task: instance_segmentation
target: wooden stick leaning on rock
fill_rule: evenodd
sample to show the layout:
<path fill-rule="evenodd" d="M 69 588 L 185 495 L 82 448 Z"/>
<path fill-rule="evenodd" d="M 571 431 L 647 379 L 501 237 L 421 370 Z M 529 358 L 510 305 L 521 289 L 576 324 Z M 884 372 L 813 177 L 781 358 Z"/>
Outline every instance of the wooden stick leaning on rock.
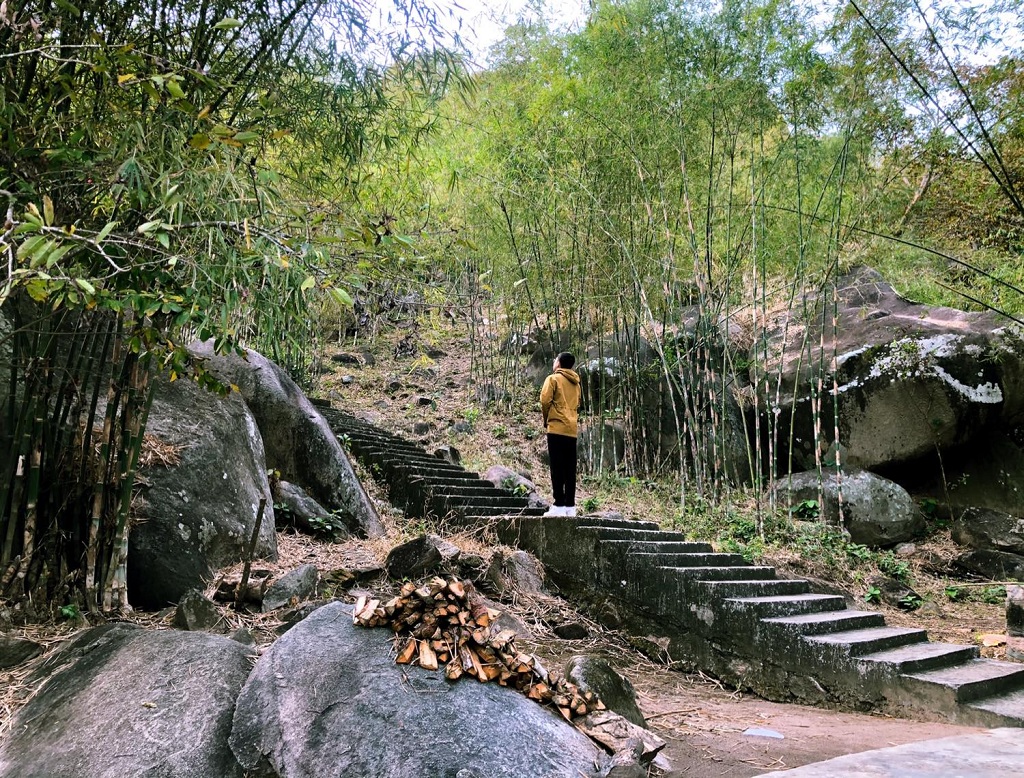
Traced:
<path fill-rule="evenodd" d="M 515 631 L 501 629 L 494 623 L 500 613 L 489 608 L 470 582 L 435 577 L 422 586 L 411 583 L 404 584 L 398 596 L 384 603 L 377 599 L 360 596 L 355 605 L 352 622 L 363 627 L 389 626 L 396 634 L 397 664 L 417 664 L 425 669 L 436 670 L 442 665 L 449 681 L 470 675 L 481 682 L 497 680 L 500 685 L 515 688 L 534 700 L 555 706 L 568 721 L 606 708 L 593 692 L 582 692 L 558 673 L 546 670 L 534 655 L 519 652 L 515 645 Z"/>

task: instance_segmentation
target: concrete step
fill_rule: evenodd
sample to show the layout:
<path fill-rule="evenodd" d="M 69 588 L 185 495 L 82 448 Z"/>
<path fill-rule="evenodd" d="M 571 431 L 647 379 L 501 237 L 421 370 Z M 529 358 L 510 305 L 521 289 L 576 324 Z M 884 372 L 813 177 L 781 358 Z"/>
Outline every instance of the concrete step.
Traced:
<path fill-rule="evenodd" d="M 630 559 L 635 561 L 639 564 L 647 564 L 666 567 L 746 567 L 750 565 L 740 554 L 695 552 L 670 552 L 654 553 L 641 549 L 631 549 L 626 552 Z"/>
<path fill-rule="evenodd" d="M 847 609 L 820 613 L 808 613 L 794 616 L 774 617 L 763 619 L 763 623 L 781 632 L 798 636 L 815 635 L 881 626 L 885 624 L 884 618 L 879 612 Z"/>
<path fill-rule="evenodd" d="M 415 463 L 391 462 L 384 468 L 399 472 L 407 478 L 438 476 L 443 472 L 443 477 L 452 481 L 461 480 L 470 481 L 479 480 L 479 474 L 463 470 L 459 471 L 442 471 L 438 468 L 430 467 Z"/>
<path fill-rule="evenodd" d="M 503 498 L 519 499 L 525 504 L 526 500 L 509 491 L 494 487 L 474 484 L 460 485 L 451 485 L 446 479 L 443 484 L 425 484 L 427 490 L 434 496 L 454 499 L 480 497 Z"/>
<path fill-rule="evenodd" d="M 581 527 L 620 528 L 642 530 L 660 531 L 660 525 L 654 521 L 609 518 L 601 516 L 578 517 Z"/>
<path fill-rule="evenodd" d="M 446 510 L 439 510 L 435 508 L 433 512 L 438 515 L 450 513 L 458 514 L 466 518 L 476 517 L 481 518 L 499 516 L 513 516 L 540 515 L 546 509 L 525 507 L 474 505 L 470 504 L 461 506 L 453 505 Z"/>
<path fill-rule="evenodd" d="M 740 613 L 751 613 L 762 619 L 840 611 L 846 609 L 846 601 L 842 596 L 807 593 L 792 595 L 738 596 L 725 599 L 722 605 L 724 610 Z"/>
<path fill-rule="evenodd" d="M 969 704 L 968 708 L 1002 719 L 1001 725 L 1024 727 L 1024 690 L 1019 689 L 983 698 Z"/>
<path fill-rule="evenodd" d="M 579 531 L 596 534 L 599 539 L 604 540 L 660 541 L 682 541 L 684 537 L 681 533 L 655 530 L 643 530 L 615 527 L 606 527 L 596 526 L 589 524 L 576 527 Z"/>
<path fill-rule="evenodd" d="M 519 516 L 540 517 L 548 509 L 541 507 L 524 507 L 526 508 L 510 510 L 504 512 L 481 514 L 470 512 L 472 510 L 467 508 L 467 512 L 464 515 L 465 520 L 470 523 L 475 518 L 485 519 L 497 516 Z"/>
<path fill-rule="evenodd" d="M 1024 685 L 1024 665 L 987 659 L 974 659 L 968 662 L 951 667 L 907 674 L 901 677 L 912 682 L 921 695 L 944 705 L 977 701 L 983 698 L 1004 694 L 1021 689 Z"/>
<path fill-rule="evenodd" d="M 767 566 L 726 566 L 722 567 L 706 566 L 694 566 L 676 567 L 663 565 L 659 567 L 680 578 L 708 581 L 738 581 L 773 580 L 775 575 L 775 568 Z"/>
<path fill-rule="evenodd" d="M 978 649 L 974 646 L 927 642 L 922 642 L 870 653 L 859 657 L 859 662 L 867 669 L 891 673 L 915 673 L 960 664 L 978 657 Z"/>
<path fill-rule="evenodd" d="M 708 591 L 713 598 L 730 599 L 753 597 L 795 595 L 808 593 L 810 589 L 808 582 L 804 580 L 755 580 L 753 581 L 729 579 L 710 581 L 695 581 L 696 585 Z"/>
<path fill-rule="evenodd" d="M 927 632 L 921 629 L 881 626 L 806 636 L 805 641 L 819 651 L 823 659 L 827 657 L 837 659 L 855 657 L 917 643 L 927 642 Z"/>
<path fill-rule="evenodd" d="M 622 540 L 617 539 L 600 539 L 601 549 L 620 550 L 624 554 L 642 553 L 705 554 L 712 551 L 712 546 L 705 542 L 677 541 Z"/>

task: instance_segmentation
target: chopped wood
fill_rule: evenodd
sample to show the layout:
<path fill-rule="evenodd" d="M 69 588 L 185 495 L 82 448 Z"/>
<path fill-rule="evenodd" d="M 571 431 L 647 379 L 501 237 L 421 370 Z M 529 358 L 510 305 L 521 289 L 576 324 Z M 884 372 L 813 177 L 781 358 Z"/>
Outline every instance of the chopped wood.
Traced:
<path fill-rule="evenodd" d="M 434 670 L 438 669 L 438 664 L 436 655 L 428 642 L 421 642 L 419 645 L 419 663 L 420 667 L 430 670 Z"/>
<path fill-rule="evenodd" d="M 535 656 L 519 652 L 515 645 L 515 630 L 499 629 L 495 624 L 501 613 L 491 608 L 468 581 L 446 581 L 437 575 L 423 585 L 408 582 L 402 585 L 399 596 L 385 602 L 365 595 L 357 599 L 353 613 L 353 622 L 364 627 L 389 626 L 396 634 L 396 645 L 402 645 L 395 658 L 398 664 L 416 663 L 425 669 L 436 670 L 443 665 L 446 678 L 452 681 L 470 675 L 482 683 L 497 680 L 499 684 L 517 689 L 532 699 L 555 708 L 567 719 L 590 719 L 606 708 L 592 691 L 583 692 L 557 672 L 548 672 Z M 605 725 L 601 730 L 606 740 L 610 738 Z"/>
<path fill-rule="evenodd" d="M 407 664 L 412 661 L 413 657 L 417 654 L 417 644 L 415 639 L 410 638 L 403 649 L 401 650 L 396 658 L 396 663 L 403 664 Z"/>

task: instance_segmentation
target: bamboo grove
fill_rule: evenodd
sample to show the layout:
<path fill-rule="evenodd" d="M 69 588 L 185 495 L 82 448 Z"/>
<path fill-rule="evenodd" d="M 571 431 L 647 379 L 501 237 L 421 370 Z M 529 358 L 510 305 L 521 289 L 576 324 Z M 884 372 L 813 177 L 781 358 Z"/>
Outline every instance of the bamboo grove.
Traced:
<path fill-rule="evenodd" d="M 212 338 L 220 351 L 249 345 L 302 372 L 317 338 L 315 306 L 351 307 L 356 265 L 388 253 L 375 229 L 377 215 L 365 213 L 358 201 L 358 171 L 381 148 L 411 142 L 430 128 L 424 109 L 460 77 L 454 53 L 424 44 L 407 49 L 408 33 L 442 37 L 431 8 L 407 3 L 404 30 L 372 32 L 362 2 L 201 0 L 172 4 L 143 0 L 56 2 L 0 3 L 0 199 L 5 217 L 0 233 L 0 509 L 0 598 L 33 609 L 56 603 L 107 611 L 128 608 L 125 574 L 135 475 L 144 447 L 147 414 L 157 380 L 196 380 L 218 388 L 188 357 L 187 343 Z"/>
<path fill-rule="evenodd" d="M 761 496 L 788 467 L 794 429 L 777 410 L 781 378 L 768 354 L 768 336 L 782 325 L 782 339 L 816 362 L 814 406 L 818 468 L 828 467 L 827 440 L 835 437 L 827 371 L 836 358 L 821 342 L 805 342 L 813 318 L 835 326 L 829 282 L 856 263 L 871 264 L 913 299 L 961 307 L 984 303 L 1018 316 L 1023 307 L 1021 264 L 1023 212 L 1017 205 L 1022 167 L 1019 17 L 999 16 L 1009 5 L 970 10 L 950 3 L 888 2 L 805 4 L 781 2 L 678 3 L 666 0 L 597 3 L 580 29 L 559 32 L 536 20 L 514 27 L 495 51 L 472 110 L 451 109 L 462 153 L 449 149 L 476 244 L 488 248 L 470 257 L 464 269 L 479 310 L 474 341 L 481 374 L 516 373 L 526 358 L 510 353 L 509 344 L 548 342 L 590 352 L 591 364 L 617 363 L 613 392 L 591 408 L 591 425 L 610 420 L 625 430 L 628 473 L 679 472 L 680 500 L 715 500 L 730 484 L 754 484 Z M 721 457 L 729 436 L 744 436 L 748 460 L 732 466 Z M 508 325 L 505 338 L 488 340 L 485 331 L 497 320 Z M 981 65 L 984 40 L 1000 42 Z M 737 420 L 733 395 L 749 422 Z M 669 405 L 649 400 L 668 391 Z"/>

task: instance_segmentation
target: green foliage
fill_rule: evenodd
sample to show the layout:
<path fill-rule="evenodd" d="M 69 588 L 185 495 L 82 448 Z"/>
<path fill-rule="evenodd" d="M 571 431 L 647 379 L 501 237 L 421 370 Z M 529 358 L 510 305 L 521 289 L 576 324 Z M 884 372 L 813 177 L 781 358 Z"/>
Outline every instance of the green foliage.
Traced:
<path fill-rule="evenodd" d="M 877 586 L 871 585 L 866 591 L 864 597 L 865 602 L 873 604 L 881 603 L 881 591 Z"/>
<path fill-rule="evenodd" d="M 600 499 L 595 496 L 589 496 L 582 501 L 581 506 L 585 513 L 591 513 L 597 510 L 600 505 Z"/>
<path fill-rule="evenodd" d="M 59 614 L 63 619 L 71 621 L 77 621 L 81 619 L 82 615 L 77 604 L 72 603 L 61 606 L 59 609 Z"/>
<path fill-rule="evenodd" d="M 793 506 L 792 512 L 794 516 L 803 519 L 815 519 L 819 517 L 820 513 L 820 506 L 817 500 L 811 499 L 806 499 Z"/>

